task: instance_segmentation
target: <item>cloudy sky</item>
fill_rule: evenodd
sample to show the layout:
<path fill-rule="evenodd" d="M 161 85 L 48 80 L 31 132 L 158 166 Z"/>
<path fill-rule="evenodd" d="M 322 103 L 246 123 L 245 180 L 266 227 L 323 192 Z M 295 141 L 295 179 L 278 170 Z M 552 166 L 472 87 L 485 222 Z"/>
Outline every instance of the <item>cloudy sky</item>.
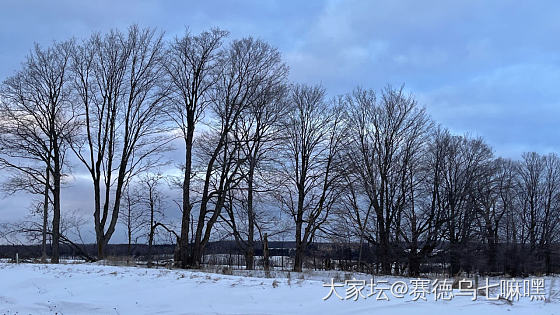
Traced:
<path fill-rule="evenodd" d="M 290 79 L 295 82 L 322 83 L 331 95 L 345 93 L 357 86 L 379 89 L 388 84 L 397 85 L 405 84 L 407 90 L 413 93 L 435 120 L 455 132 L 484 137 L 498 155 L 517 158 L 525 151 L 560 152 L 557 123 L 560 119 L 560 40 L 560 2 L 479 1 L 152 1 L 39 1 L 3 0 L 0 5 L 0 81 L 15 72 L 34 42 L 47 45 L 52 41 L 84 37 L 94 31 L 104 31 L 114 28 L 124 29 L 132 23 L 158 28 L 170 37 L 182 34 L 187 26 L 195 33 L 216 26 L 231 31 L 231 38 L 251 36 L 265 40 L 279 48 L 290 68 Z M 63 192 L 64 206 L 89 212 L 89 182 L 84 178 L 79 179 Z M 0 197 L 0 222 L 16 220 L 26 215 L 29 197 L 23 195 Z"/>

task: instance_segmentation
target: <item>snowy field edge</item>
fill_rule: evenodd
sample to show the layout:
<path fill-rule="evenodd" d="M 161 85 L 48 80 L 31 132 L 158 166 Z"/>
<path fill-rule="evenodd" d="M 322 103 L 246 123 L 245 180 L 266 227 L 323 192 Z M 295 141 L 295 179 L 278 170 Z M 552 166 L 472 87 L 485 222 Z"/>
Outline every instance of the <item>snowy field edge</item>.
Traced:
<path fill-rule="evenodd" d="M 388 301 L 378 301 L 373 298 L 341 301 L 335 297 L 323 301 L 330 289 L 323 285 L 333 276 L 333 272 L 318 272 L 290 273 L 290 277 L 267 278 L 222 274 L 199 271 L 172 269 L 151 269 L 138 267 L 106 266 L 99 264 L 74 263 L 57 265 L 0 263 L 0 314 L 350 314 L 447 314 L 451 311 L 456 314 L 560 314 L 560 305 L 555 298 L 546 302 L 523 299 L 509 303 L 505 301 L 489 301 L 482 299 L 472 301 L 466 297 L 457 297 L 449 301 L 412 301 L 408 299 L 392 299 Z M 557 279 L 547 276 L 546 283 L 555 287 L 546 289 L 547 294 L 559 292 Z M 409 281 L 409 278 L 375 276 L 375 280 Z M 352 278 L 362 279 L 367 275 L 351 274 Z"/>

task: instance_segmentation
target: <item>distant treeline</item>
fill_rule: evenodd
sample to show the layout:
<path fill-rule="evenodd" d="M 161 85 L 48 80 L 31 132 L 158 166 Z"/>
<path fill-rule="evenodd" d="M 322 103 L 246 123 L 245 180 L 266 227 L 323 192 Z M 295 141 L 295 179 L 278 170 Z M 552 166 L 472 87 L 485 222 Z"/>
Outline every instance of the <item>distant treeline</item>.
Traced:
<path fill-rule="evenodd" d="M 37 259 L 41 258 L 42 252 L 42 245 L 0 245 L 0 258 L 14 258 L 17 252 L 21 259 Z M 209 243 L 207 249 L 206 254 L 236 254 L 243 255 L 242 249 L 237 245 L 235 241 L 218 241 Z M 290 250 L 295 249 L 295 242 L 269 242 L 271 256 L 290 256 Z M 129 252 L 128 244 L 108 244 L 107 249 L 107 256 L 118 257 L 129 256 Z M 157 245 L 152 245 L 152 255 L 167 255 L 171 258 L 176 248 L 176 244 L 161 244 Z M 60 244 L 60 255 L 64 258 L 69 258 L 82 259 L 82 252 L 67 244 Z M 130 252 L 132 256 L 141 258 L 148 255 L 149 246 L 146 244 L 134 244 Z M 93 257 L 97 252 L 96 244 L 84 244 L 79 246 L 83 252 Z M 258 241 L 255 245 L 255 254 L 262 257 L 262 244 Z M 47 246 L 47 254 L 50 255 L 52 250 L 52 246 Z"/>
<path fill-rule="evenodd" d="M 497 260 L 496 269 L 490 270 L 484 257 L 485 248 L 482 244 L 472 243 L 466 245 L 462 250 L 460 271 L 469 274 L 503 274 L 516 277 L 534 274 L 560 273 L 560 246 L 554 246 L 549 253 L 533 253 L 530 247 L 519 244 L 499 244 L 496 254 Z M 361 271 L 369 273 L 380 273 L 381 262 L 376 254 L 380 249 L 375 246 L 364 244 L 362 250 L 362 264 L 358 265 L 360 253 L 359 244 L 314 243 L 306 251 L 306 259 L 304 266 L 310 269 L 353 271 Z M 209 243 L 205 255 L 209 257 L 220 255 L 235 255 L 237 263 L 245 264 L 244 251 L 235 241 L 218 241 Z M 0 245 L 0 258 L 10 258 L 14 260 L 17 252 L 20 259 L 40 259 L 42 252 L 41 245 Z M 145 260 L 149 253 L 148 245 L 144 244 L 134 245 L 129 256 L 128 244 L 109 244 L 106 250 L 109 257 L 118 258 L 129 257 L 140 261 Z M 447 273 L 451 255 L 446 250 L 436 250 L 437 253 L 428 258 L 420 267 L 421 274 L 427 274 L 431 273 L 442 274 Z M 270 258 L 282 256 L 286 257 L 286 263 L 281 266 L 289 268 L 295 254 L 296 243 L 292 241 L 274 241 L 269 243 Z M 176 252 L 176 244 L 161 244 L 152 246 L 152 255 L 161 259 L 170 260 Z M 401 252 L 393 258 L 398 262 L 396 268 L 402 268 L 401 273 L 404 273 L 407 267 L 407 254 L 403 247 L 393 243 L 395 252 Z M 61 257 L 68 259 L 82 259 L 81 253 L 73 247 L 63 243 L 60 248 Z M 80 248 L 91 256 L 96 256 L 96 244 L 83 244 Z M 256 242 L 254 250 L 256 257 L 263 257 L 262 243 Z M 204 259 L 206 265 L 215 265 L 217 260 L 209 258 Z M 449 243 L 442 243 L 437 247 L 443 249 L 448 247 Z M 264 267 L 257 265 L 256 269 Z M 51 249 L 47 247 L 49 255 Z M 550 256 L 550 261 L 545 260 Z"/>

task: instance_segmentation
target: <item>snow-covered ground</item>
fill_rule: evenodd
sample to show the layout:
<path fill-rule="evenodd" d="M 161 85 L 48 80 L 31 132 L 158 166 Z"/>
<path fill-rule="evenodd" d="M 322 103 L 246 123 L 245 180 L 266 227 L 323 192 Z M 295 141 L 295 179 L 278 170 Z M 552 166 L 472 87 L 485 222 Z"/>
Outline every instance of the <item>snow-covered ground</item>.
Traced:
<path fill-rule="evenodd" d="M 560 280 L 547 279 L 545 291 L 547 296 L 554 295 L 548 302 L 534 301 L 524 298 L 511 304 L 506 301 L 488 301 L 483 297 L 474 302 L 467 296 L 454 297 L 451 301 L 434 300 L 432 295 L 427 295 L 427 301 L 413 301 L 411 296 L 399 299 L 391 297 L 391 301 L 377 301 L 374 296 L 365 299 L 361 297 L 357 301 L 337 299 L 334 295 L 326 301 L 322 300 L 330 290 L 320 279 L 334 276 L 326 273 L 311 273 L 299 274 L 291 273 L 289 278 L 262 278 L 180 270 L 154 269 L 108 266 L 93 264 L 71 264 L 53 265 L 0 263 L 0 314 L 238 314 L 451 314 L 455 315 L 464 314 L 560 314 L 560 304 L 555 297 L 560 290 Z M 412 279 L 400 278 L 376 278 L 375 281 L 403 281 L 408 283 Z M 344 278 L 355 275 L 341 274 L 335 282 L 344 282 Z M 337 287 L 338 294 L 345 296 L 345 287 Z M 370 288 L 364 288 L 362 293 L 366 296 Z"/>

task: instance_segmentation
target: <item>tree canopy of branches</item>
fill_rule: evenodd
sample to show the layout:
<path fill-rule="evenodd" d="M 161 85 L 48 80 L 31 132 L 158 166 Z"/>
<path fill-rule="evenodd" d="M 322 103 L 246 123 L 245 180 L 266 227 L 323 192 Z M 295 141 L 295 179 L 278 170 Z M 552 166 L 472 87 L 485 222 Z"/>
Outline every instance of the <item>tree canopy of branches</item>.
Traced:
<path fill-rule="evenodd" d="M 77 45 L 72 55 L 71 66 L 74 79 L 74 90 L 79 103 L 78 113 L 82 122 L 84 136 L 73 138 L 72 148 L 78 158 L 87 169 L 92 179 L 94 195 L 93 215 L 99 259 L 104 257 L 104 248 L 114 233 L 118 218 L 123 190 L 132 176 L 138 172 L 153 166 L 156 160 L 153 156 L 161 152 L 169 141 L 169 136 L 162 138 L 166 130 L 163 112 L 163 103 L 168 93 L 164 78 L 164 55 L 165 49 L 162 37 L 153 30 L 132 26 L 127 33 L 112 31 L 104 35 L 97 34 Z"/>
<path fill-rule="evenodd" d="M 160 227 L 176 239 L 175 264 L 183 268 L 203 266 L 206 247 L 212 240 L 233 240 L 248 270 L 259 266 L 258 253 L 262 245 L 264 269 L 271 268 L 268 240 L 289 234 L 295 250 L 289 253 L 295 271 L 301 271 L 322 257 L 324 267 L 413 276 L 438 268 L 454 275 L 464 272 L 507 273 L 513 275 L 559 271 L 560 243 L 560 158 L 555 154 L 525 153 L 517 160 L 498 157 L 482 138 L 452 133 L 432 120 L 415 98 L 403 88 L 355 89 L 346 94 L 331 97 L 322 86 L 288 82 L 288 68 L 278 50 L 266 42 L 252 38 L 228 39 L 229 33 L 216 28 L 196 34 L 188 32 L 167 42 L 155 29 L 132 26 L 127 30 L 93 34 L 86 39 L 56 42 L 45 48 L 36 45 L 16 73 L 3 81 L 0 88 L 0 167 L 3 177 L 2 189 L 9 194 L 24 191 L 41 197 L 32 205 L 42 213 L 42 223 L 28 222 L 11 226 L 34 242 L 41 239 L 43 257 L 47 252 L 47 237 L 52 239 L 52 263 L 59 260 L 59 243 L 68 244 L 88 260 L 94 260 L 71 239 L 67 226 L 82 226 L 82 219 L 72 219 L 72 212 L 62 208 L 62 186 L 71 183 L 70 166 L 75 166 L 91 180 L 93 224 L 97 259 L 102 259 L 118 225 L 126 230 L 129 256 L 138 240 L 148 243 L 148 261 L 157 238 L 156 231 Z M 158 184 L 168 175 L 177 175 L 180 188 L 179 218 L 170 216 L 161 221 L 166 202 Z M 168 166 L 159 173 L 173 144 L 180 143 L 180 170 Z M 14 233 L 3 231 L 4 238 Z"/>
<path fill-rule="evenodd" d="M 72 48 L 72 42 L 59 42 L 47 48 L 42 48 L 38 45 L 31 51 L 19 72 L 5 80 L 0 91 L 0 168 L 8 169 L 13 175 L 3 188 L 11 192 L 21 190 L 44 195 L 43 232 L 43 254 L 45 253 L 46 229 L 49 205 L 52 201 L 53 216 L 52 223 L 52 263 L 58 263 L 59 257 L 60 220 L 61 216 L 61 187 L 68 139 L 76 130 L 70 95 L 69 84 L 69 61 Z"/>
<path fill-rule="evenodd" d="M 195 128 L 206 108 L 212 99 L 212 89 L 218 78 L 217 73 L 222 53 L 222 40 L 227 36 L 227 32 L 217 29 L 208 32 L 204 32 L 199 35 L 194 36 L 187 32 L 183 37 L 175 39 L 169 48 L 168 57 L 165 68 L 169 77 L 171 86 L 169 99 L 170 105 L 168 111 L 170 118 L 180 129 L 185 145 L 185 160 L 182 184 L 182 216 L 178 258 L 181 262 L 182 268 L 187 267 L 189 262 L 188 243 L 190 220 L 192 210 L 191 193 L 193 146 Z"/>
<path fill-rule="evenodd" d="M 277 196 L 283 209 L 289 213 L 293 219 L 295 226 L 296 251 L 294 265 L 294 271 L 301 271 L 306 248 L 313 239 L 315 234 L 328 219 L 328 215 L 335 204 L 340 193 L 339 172 L 341 165 L 338 154 L 343 144 L 344 136 L 343 126 L 344 112 L 341 108 L 329 108 L 325 99 L 325 90 L 319 86 L 296 85 L 292 89 L 289 101 L 292 106 L 284 127 L 287 137 L 284 147 L 284 162 L 280 170 L 280 177 L 284 184 L 279 190 Z"/>
<path fill-rule="evenodd" d="M 223 53 L 219 61 L 219 68 L 212 95 L 212 101 L 209 115 L 213 116 L 209 131 L 204 136 L 205 143 L 200 145 L 200 154 L 202 169 L 200 178 L 202 187 L 197 224 L 188 264 L 192 266 L 199 266 L 204 248 L 210 239 L 212 230 L 217 221 L 220 217 L 230 190 L 236 188 L 246 176 L 241 170 L 247 159 L 241 152 L 242 142 L 235 138 L 236 127 L 244 115 L 259 102 L 263 101 L 273 89 L 285 79 L 287 68 L 282 62 L 278 51 L 263 41 L 247 38 L 233 41 Z"/>

